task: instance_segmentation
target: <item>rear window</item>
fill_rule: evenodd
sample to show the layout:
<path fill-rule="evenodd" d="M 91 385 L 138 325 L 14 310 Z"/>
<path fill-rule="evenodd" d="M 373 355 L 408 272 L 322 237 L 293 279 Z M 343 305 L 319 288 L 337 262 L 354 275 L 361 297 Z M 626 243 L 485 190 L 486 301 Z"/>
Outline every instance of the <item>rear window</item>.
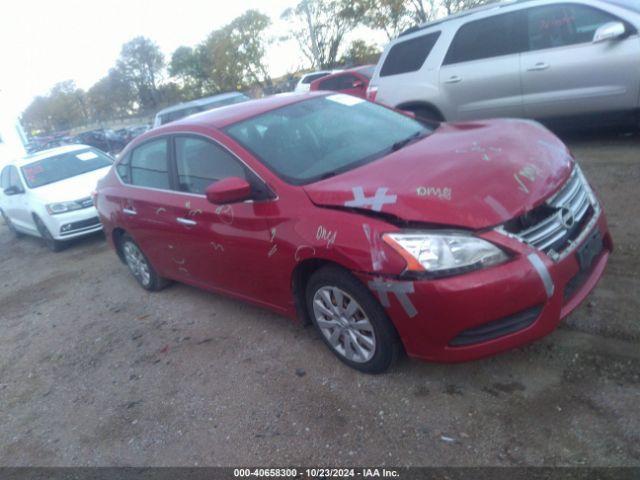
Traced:
<path fill-rule="evenodd" d="M 457 32 L 443 63 L 445 65 L 501 56 L 518 53 L 526 50 L 526 42 L 523 16 L 520 11 L 508 14 L 498 15 L 464 24 Z"/>
<path fill-rule="evenodd" d="M 429 55 L 440 35 L 440 31 L 400 42 L 390 48 L 380 72 L 380 77 L 412 72 L 420 69 Z"/>
<path fill-rule="evenodd" d="M 87 149 L 83 150 L 77 150 L 39 160 L 20 167 L 27 183 L 30 188 L 36 188 L 99 169 L 111 166 L 113 162 L 108 156 L 96 149 Z"/>

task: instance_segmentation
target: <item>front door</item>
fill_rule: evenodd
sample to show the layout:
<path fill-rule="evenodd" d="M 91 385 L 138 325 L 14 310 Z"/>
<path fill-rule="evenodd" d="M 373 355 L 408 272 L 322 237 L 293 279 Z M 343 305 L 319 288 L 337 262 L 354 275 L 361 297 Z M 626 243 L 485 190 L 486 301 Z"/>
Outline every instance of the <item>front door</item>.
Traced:
<path fill-rule="evenodd" d="M 270 272 L 262 267 L 269 255 L 273 255 L 272 234 L 269 227 L 269 219 L 273 212 L 273 202 L 265 192 L 260 180 L 240 160 L 219 144 L 205 137 L 185 135 L 178 135 L 174 138 L 175 146 L 175 166 L 181 202 L 176 208 L 176 221 L 180 226 L 180 237 L 177 243 L 185 261 L 182 267 L 186 280 L 204 287 L 214 288 L 243 297 L 255 299 L 269 305 L 274 300 L 264 296 L 265 286 L 269 284 Z M 215 181 L 230 177 L 245 178 L 253 187 L 252 199 L 224 205 L 215 205 L 207 201 L 204 190 Z"/>
<path fill-rule="evenodd" d="M 599 27 L 610 22 L 623 21 L 608 13 L 590 6 L 574 4 L 559 4 L 527 9 L 529 51 L 522 54 L 521 59 L 524 109 L 527 116 L 541 119 L 560 116 L 599 112 L 632 110 L 637 107 L 640 90 L 640 41 L 636 33 L 625 38 L 593 43 L 594 34 Z"/>
<path fill-rule="evenodd" d="M 524 115 L 520 77 L 520 56 L 525 38 L 521 28 L 523 16 L 518 12 L 502 14 L 464 24 L 457 32 L 444 59 L 439 75 L 439 84 L 448 115 L 447 120 L 461 120 L 497 117 L 520 117 Z"/>

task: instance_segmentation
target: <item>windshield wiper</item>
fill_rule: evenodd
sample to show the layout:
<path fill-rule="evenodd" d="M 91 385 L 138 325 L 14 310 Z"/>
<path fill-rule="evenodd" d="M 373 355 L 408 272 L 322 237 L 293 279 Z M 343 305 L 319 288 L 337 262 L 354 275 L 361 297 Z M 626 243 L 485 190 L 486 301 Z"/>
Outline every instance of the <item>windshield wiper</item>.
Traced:
<path fill-rule="evenodd" d="M 391 147 L 391 151 L 395 151 L 399 150 L 415 140 L 425 135 L 429 131 L 418 131 L 402 140 L 395 142 Z"/>

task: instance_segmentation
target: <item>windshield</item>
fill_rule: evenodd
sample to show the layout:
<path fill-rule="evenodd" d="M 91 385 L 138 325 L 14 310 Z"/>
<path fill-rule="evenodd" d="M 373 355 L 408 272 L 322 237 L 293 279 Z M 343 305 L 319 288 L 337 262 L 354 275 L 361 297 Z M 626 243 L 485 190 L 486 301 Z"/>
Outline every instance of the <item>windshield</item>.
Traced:
<path fill-rule="evenodd" d="M 325 97 L 314 98 L 283 107 L 232 125 L 226 129 L 227 133 L 251 152 L 285 181 L 297 185 L 307 184 L 352 169 L 381 157 L 433 131 L 411 118 L 379 105 L 348 95 L 336 94 Z"/>
<path fill-rule="evenodd" d="M 627 9 L 640 13 L 640 2 L 637 0 L 606 0 L 607 2 Z"/>
<path fill-rule="evenodd" d="M 29 187 L 33 189 L 49 184 L 53 183 L 112 165 L 112 161 L 109 157 L 95 149 L 85 149 L 83 150 L 77 150 L 39 160 L 21 167 L 22 173 Z"/>

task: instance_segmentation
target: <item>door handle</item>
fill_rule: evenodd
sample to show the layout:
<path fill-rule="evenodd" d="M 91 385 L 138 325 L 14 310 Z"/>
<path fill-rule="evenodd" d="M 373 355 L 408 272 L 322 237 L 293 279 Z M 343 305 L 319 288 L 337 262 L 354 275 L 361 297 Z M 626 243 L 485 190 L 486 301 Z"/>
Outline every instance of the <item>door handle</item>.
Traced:
<path fill-rule="evenodd" d="M 549 64 L 548 64 L 544 62 L 539 62 L 534 65 L 528 68 L 527 71 L 541 71 L 545 70 L 549 68 Z"/>
<path fill-rule="evenodd" d="M 127 215 L 132 216 L 137 215 L 137 213 L 135 210 L 128 208 L 123 208 L 123 213 Z"/>
<path fill-rule="evenodd" d="M 446 80 L 445 79 L 445 83 L 449 84 L 460 83 L 462 80 L 461 76 L 455 75 L 450 77 Z"/>
<path fill-rule="evenodd" d="M 179 223 L 186 226 L 193 226 L 197 225 L 197 222 L 196 221 L 180 217 L 179 217 L 176 219 L 178 223 Z"/>

